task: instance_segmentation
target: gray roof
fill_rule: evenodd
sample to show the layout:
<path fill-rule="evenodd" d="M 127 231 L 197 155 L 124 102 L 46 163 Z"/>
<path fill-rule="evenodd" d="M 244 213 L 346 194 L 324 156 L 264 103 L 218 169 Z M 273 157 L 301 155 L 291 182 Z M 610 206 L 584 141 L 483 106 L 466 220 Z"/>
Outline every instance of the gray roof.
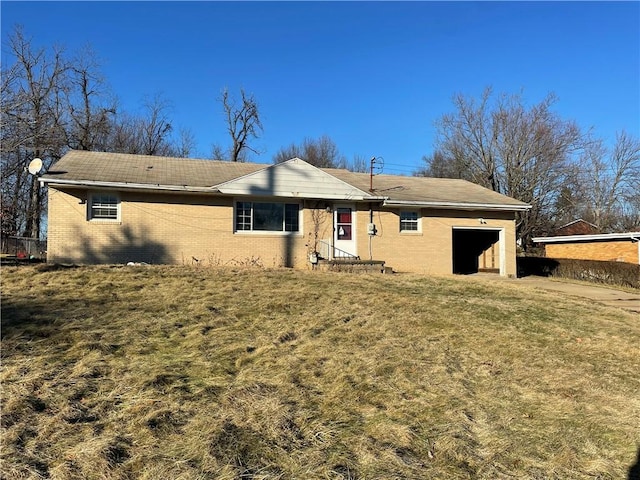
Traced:
<path fill-rule="evenodd" d="M 170 157 L 71 150 L 42 176 L 43 180 L 53 183 L 60 180 L 67 181 L 101 183 L 113 183 L 156 186 L 182 186 L 206 188 L 262 169 L 268 166 L 259 164 L 187 159 Z"/>
<path fill-rule="evenodd" d="M 45 183 L 75 185 L 125 187 L 133 188 L 205 191 L 215 192 L 215 186 L 264 169 L 270 166 L 266 164 L 244 163 L 126 154 L 81 151 L 73 150 L 53 165 L 40 179 Z M 476 208 L 483 206 L 499 206 L 504 209 L 520 210 L 528 208 L 527 204 L 464 180 L 390 175 L 374 175 L 372 197 L 384 197 L 387 204 L 437 205 Z M 370 174 L 352 172 L 340 169 L 320 169 L 364 192 L 370 192 Z"/>
<path fill-rule="evenodd" d="M 387 175 L 380 174 L 373 177 L 373 195 L 388 197 L 391 202 L 424 203 L 455 203 L 509 205 L 516 207 L 527 206 L 524 203 L 465 180 L 457 179 Z M 368 191 L 371 183 L 370 174 L 356 173 L 345 170 L 335 169 L 323 169 L 328 173 L 360 189 Z"/>

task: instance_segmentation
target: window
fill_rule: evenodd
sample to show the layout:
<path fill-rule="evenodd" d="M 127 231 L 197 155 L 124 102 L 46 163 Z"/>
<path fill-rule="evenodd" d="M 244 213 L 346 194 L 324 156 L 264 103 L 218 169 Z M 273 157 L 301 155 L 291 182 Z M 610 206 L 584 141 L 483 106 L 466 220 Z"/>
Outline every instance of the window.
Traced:
<path fill-rule="evenodd" d="M 336 214 L 337 240 L 352 240 L 352 213 L 351 208 L 338 208 Z"/>
<path fill-rule="evenodd" d="M 117 196 L 113 194 L 108 194 L 102 193 L 100 194 L 93 194 L 90 196 L 89 215 L 89 219 L 119 220 L 119 201 Z"/>
<path fill-rule="evenodd" d="M 417 211 L 400 211 L 400 232 L 419 232 L 419 217 Z"/>
<path fill-rule="evenodd" d="M 237 202 L 236 206 L 235 227 L 235 231 L 256 231 L 279 232 L 299 232 L 299 204 L 290 204 L 270 202 Z"/>

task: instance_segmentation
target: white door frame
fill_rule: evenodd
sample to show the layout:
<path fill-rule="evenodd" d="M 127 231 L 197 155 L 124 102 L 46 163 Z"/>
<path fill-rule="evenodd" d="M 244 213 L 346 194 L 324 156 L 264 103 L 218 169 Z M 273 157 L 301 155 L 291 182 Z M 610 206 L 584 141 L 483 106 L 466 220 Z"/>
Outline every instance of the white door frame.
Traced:
<path fill-rule="evenodd" d="M 344 251 L 352 255 L 357 256 L 356 229 L 356 208 L 355 204 L 334 204 L 333 229 L 334 257 L 339 257 L 342 255 L 340 251 Z M 340 233 L 338 223 L 338 213 L 339 209 L 345 209 L 347 208 L 351 210 L 351 239 L 349 240 L 339 239 Z"/>
<path fill-rule="evenodd" d="M 499 250 L 499 274 L 502 276 L 506 276 L 506 256 L 505 227 L 473 226 L 452 226 L 452 235 L 454 230 L 469 230 L 492 231 L 496 231 L 500 234 L 498 236 Z M 453 250 L 452 252 L 452 259 L 453 257 Z"/>

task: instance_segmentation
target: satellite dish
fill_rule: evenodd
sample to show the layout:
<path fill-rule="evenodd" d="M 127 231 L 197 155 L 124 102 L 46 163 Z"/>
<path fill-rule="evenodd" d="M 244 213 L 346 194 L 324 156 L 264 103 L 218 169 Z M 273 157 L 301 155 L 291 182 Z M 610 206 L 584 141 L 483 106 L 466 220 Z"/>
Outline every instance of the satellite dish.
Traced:
<path fill-rule="evenodd" d="M 38 174 L 41 170 L 43 165 L 41 159 L 39 158 L 34 158 L 30 163 L 28 169 L 29 173 L 33 175 L 34 175 Z"/>

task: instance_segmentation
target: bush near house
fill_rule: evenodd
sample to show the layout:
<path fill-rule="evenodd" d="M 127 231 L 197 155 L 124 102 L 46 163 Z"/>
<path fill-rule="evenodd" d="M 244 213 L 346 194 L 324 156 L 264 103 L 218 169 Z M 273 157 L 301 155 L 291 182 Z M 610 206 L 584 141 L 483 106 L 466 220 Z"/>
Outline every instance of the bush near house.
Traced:
<path fill-rule="evenodd" d="M 619 262 L 538 257 L 519 257 L 517 260 L 519 277 L 531 275 L 547 276 L 587 281 L 596 283 L 636 288 L 640 289 L 640 265 Z"/>

